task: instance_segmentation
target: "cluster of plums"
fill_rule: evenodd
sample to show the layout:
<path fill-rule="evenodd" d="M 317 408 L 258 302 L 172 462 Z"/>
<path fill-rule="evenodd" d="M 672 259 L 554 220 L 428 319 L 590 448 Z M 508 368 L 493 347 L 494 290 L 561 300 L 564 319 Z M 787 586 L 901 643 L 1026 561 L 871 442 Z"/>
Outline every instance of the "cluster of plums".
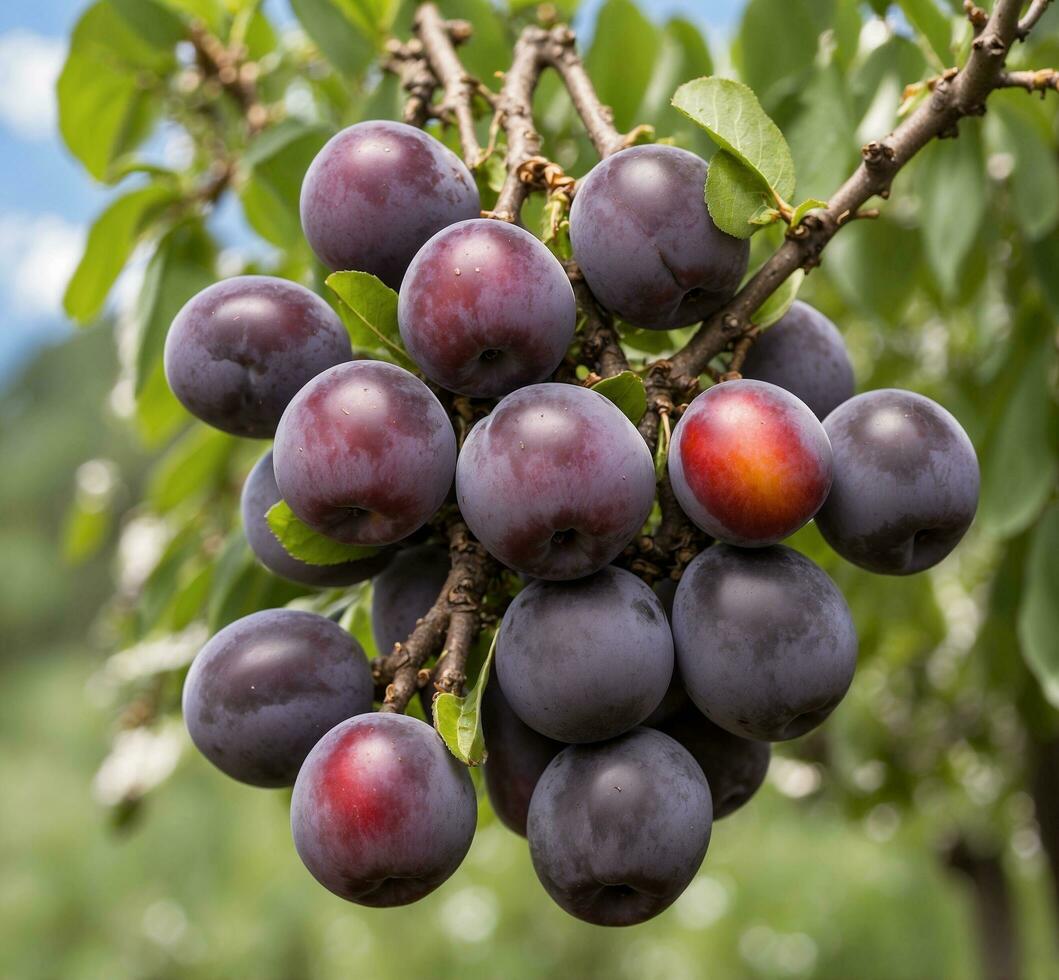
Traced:
<path fill-rule="evenodd" d="M 313 587 L 347 586 L 373 577 L 373 639 L 383 653 L 405 639 L 443 587 L 449 559 L 424 528 L 453 491 L 466 524 L 488 551 L 525 581 L 503 616 L 483 708 L 487 789 L 499 819 L 528 839 L 537 875 L 558 905 L 588 922 L 613 925 L 640 922 L 667 907 L 693 878 L 705 854 L 713 822 L 743 805 L 766 776 L 771 742 L 798 737 L 823 722 L 844 695 L 853 677 L 858 642 L 847 604 L 824 570 L 779 542 L 813 519 L 838 554 L 877 573 L 908 574 L 932 566 L 951 551 L 974 518 L 979 472 L 970 441 L 952 415 L 925 397 L 893 389 L 853 395 L 853 374 L 839 332 L 821 313 L 799 302 L 752 348 L 742 379 L 716 385 L 694 399 L 675 426 L 667 462 L 673 490 L 687 517 L 718 542 L 694 558 L 679 581 L 650 586 L 613 563 L 644 528 L 654 505 L 656 476 L 651 451 L 624 413 L 596 390 L 548 381 L 575 342 L 576 306 L 567 275 L 545 246 L 520 227 L 481 218 L 475 180 L 457 157 L 430 136 L 400 123 L 370 122 L 347 128 L 321 151 L 304 180 L 301 215 L 307 239 L 327 267 L 371 272 L 397 290 L 400 337 L 427 382 L 451 393 L 500 400 L 458 445 L 450 417 L 426 381 L 393 364 L 357 358 L 332 307 L 302 286 L 269 277 L 238 277 L 207 288 L 183 307 L 168 334 L 164 363 L 171 388 L 193 415 L 227 432 L 275 441 L 245 481 L 241 508 L 246 537 L 258 560 L 279 576 Z M 228 775 L 257 786 L 293 786 L 292 829 L 298 853 L 317 880 L 345 899 L 376 907 L 409 903 L 429 893 L 458 867 L 475 833 L 477 806 L 471 778 L 430 726 L 410 716 L 374 712 L 372 674 L 359 644 L 332 619 L 280 608 L 250 615 L 214 635 L 190 667 L 184 691 L 185 720 L 197 748 Z M 640 146 L 607 158 L 580 183 L 570 217 L 575 257 L 598 301 L 628 324 L 666 330 L 701 320 L 730 298 L 747 268 L 747 245 L 716 230 L 703 203 L 706 163 L 670 146 Z M 281 498 L 305 525 L 337 541 L 376 549 L 342 565 L 316 566 L 287 554 L 264 517 Z"/>

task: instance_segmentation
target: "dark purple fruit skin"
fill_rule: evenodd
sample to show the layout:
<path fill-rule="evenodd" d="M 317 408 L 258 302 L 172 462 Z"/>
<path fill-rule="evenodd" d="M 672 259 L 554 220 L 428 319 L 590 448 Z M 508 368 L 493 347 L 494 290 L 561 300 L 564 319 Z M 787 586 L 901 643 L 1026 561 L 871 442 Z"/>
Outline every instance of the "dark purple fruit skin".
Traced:
<path fill-rule="evenodd" d="M 542 579 L 572 579 L 593 573 L 611 562 L 641 529 L 652 507 L 656 481 L 650 451 L 631 422 L 605 396 L 575 385 L 551 383 L 525 387 L 505 397 L 487 417 L 473 427 L 462 448 L 457 467 L 456 486 L 460 509 L 470 529 L 492 555 L 518 572 Z"/>
<path fill-rule="evenodd" d="M 469 849 L 477 823 L 477 802 L 469 771 L 452 756 L 432 727 L 408 715 L 371 713 L 343 722 L 326 734 L 309 754 L 295 784 L 291 806 L 291 826 L 296 849 L 305 866 L 322 885 L 343 899 L 365 906 L 390 907 L 411 904 L 433 891 L 454 873 Z"/>
<path fill-rule="evenodd" d="M 241 499 L 241 511 L 244 532 L 250 547 L 259 562 L 275 575 L 296 583 L 318 588 L 328 588 L 349 586 L 366 580 L 385 568 L 392 556 L 387 552 L 374 557 L 327 566 L 309 564 L 291 556 L 280 543 L 267 523 L 266 516 L 269 509 L 281 499 L 274 475 L 272 450 L 257 461 L 244 483 Z"/>
<path fill-rule="evenodd" d="M 771 753 L 770 743 L 747 739 L 734 735 L 715 725 L 689 702 L 684 709 L 661 724 L 657 725 L 658 729 L 676 740 L 689 752 L 702 769 L 711 790 L 714 820 L 718 820 L 741 808 L 761 786 L 767 774 Z"/>
<path fill-rule="evenodd" d="M 842 404 L 825 420 L 824 427 L 833 445 L 834 479 L 830 495 L 816 517 L 817 526 L 831 547 L 847 560 L 875 573 L 902 575 L 917 573 L 937 564 L 955 548 L 974 519 L 979 495 L 980 473 L 974 447 L 958 421 L 938 403 L 916 393 L 892 388 L 866 392 Z"/>
<path fill-rule="evenodd" d="M 553 900 L 573 916 L 596 925 L 623 926 L 644 922 L 671 905 L 695 876 L 708 848 L 712 825 L 711 791 L 699 765 L 676 741 L 656 730 L 639 728 L 607 743 L 565 748 L 546 769 L 532 796 L 527 829 L 532 860 L 538 877 Z"/>
<path fill-rule="evenodd" d="M 740 737 L 778 742 L 800 736 L 819 725 L 839 703 L 850 685 L 856 665 L 857 639 L 849 609 L 840 591 L 823 570 L 802 555 L 782 545 L 750 550 L 716 544 L 695 558 L 684 573 L 675 598 L 672 623 L 680 673 L 691 700 L 712 722 Z"/>
<path fill-rule="evenodd" d="M 274 471 L 279 490 L 295 515 L 318 532 L 348 544 L 378 546 L 396 543 L 422 526 L 440 507 L 451 488 L 456 456 L 456 442 L 451 423 L 438 400 L 420 380 L 396 365 L 363 359 L 338 366 L 318 375 L 297 394 L 284 414 L 274 443 Z"/>
<path fill-rule="evenodd" d="M 353 358 L 349 335 L 336 314 L 320 297 L 294 282 L 267 276 L 239 276 L 211 285 L 189 300 L 176 316 L 167 335 L 164 353 L 165 374 L 173 393 L 189 412 L 208 424 L 233 435 L 254 438 L 271 438 L 287 405 L 303 385 L 325 369 Z"/>
<path fill-rule="evenodd" d="M 432 381 L 451 391 L 473 397 L 500 397 L 519 387 L 545 380 L 556 370 L 572 340 L 576 323 L 576 304 L 568 276 L 557 259 L 537 238 L 518 226 L 496 220 L 474 219 L 450 226 L 437 234 L 418 252 L 402 282 L 398 312 L 402 340 L 412 358 Z"/>
<path fill-rule="evenodd" d="M 804 402 L 821 421 L 836 407 L 853 396 L 855 383 L 853 370 L 843 338 L 833 322 L 813 307 L 801 301 L 795 301 L 789 311 L 759 337 L 750 349 L 741 371 L 743 377 L 771 383 L 787 390 Z"/>
<path fill-rule="evenodd" d="M 508 703 L 523 722 L 547 737 L 566 743 L 594 742 L 614 737 L 644 722 L 664 697 L 673 674 L 673 638 L 661 604 L 651 588 L 629 571 L 609 566 L 591 576 L 571 582 L 534 581 L 516 596 L 503 616 L 496 648 L 496 673 Z"/>
<path fill-rule="evenodd" d="M 480 216 L 480 201 L 475 181 L 464 163 L 442 143 L 415 127 L 392 121 L 365 121 L 341 131 L 325 145 L 309 167 L 302 186 L 300 208 L 303 231 L 316 256 L 331 270 L 354 270 L 372 273 L 396 291 L 412 258 L 431 236 L 452 223 Z"/>
<path fill-rule="evenodd" d="M 536 784 L 552 759 L 566 746 L 562 743 L 546 738 L 523 723 L 507 703 L 497 680 L 493 675 L 483 695 L 482 708 L 482 725 L 487 754 L 484 770 L 485 784 L 494 812 L 507 828 L 524 837 L 531 798 Z"/>
<path fill-rule="evenodd" d="M 705 204 L 706 162 L 686 150 L 662 144 L 629 148 L 606 159 L 594 167 L 579 186 L 571 211 L 570 227 L 574 255 L 595 297 L 608 309 L 636 327 L 664 330 L 685 326 L 705 318 L 725 304 L 735 292 L 748 266 L 749 242 L 727 235 L 715 226 Z"/>
<path fill-rule="evenodd" d="M 395 643 L 407 640 L 414 628 L 417 620 L 428 612 L 438 597 L 448 575 L 450 564 L 447 549 L 436 545 L 421 545 L 398 552 L 387 568 L 376 577 L 373 583 L 371 616 L 373 637 L 378 654 L 385 654 L 392 650 Z"/>
<path fill-rule="evenodd" d="M 193 742 L 207 759 L 232 778 L 255 786 L 278 787 L 293 785 L 301 764 L 317 741 L 338 722 L 372 710 L 373 682 L 365 654 L 354 638 L 330 619 L 304 611 L 277 609 L 254 613 L 225 627 L 204 646 L 190 667 L 183 689 L 183 716 Z"/>

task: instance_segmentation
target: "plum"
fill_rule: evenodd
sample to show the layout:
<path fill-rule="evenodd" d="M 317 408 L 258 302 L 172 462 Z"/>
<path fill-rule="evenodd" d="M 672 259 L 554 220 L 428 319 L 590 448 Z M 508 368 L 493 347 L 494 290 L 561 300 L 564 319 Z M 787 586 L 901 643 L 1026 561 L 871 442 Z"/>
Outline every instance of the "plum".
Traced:
<path fill-rule="evenodd" d="M 674 492 L 683 511 L 701 530 L 726 543 L 749 547 L 770 545 L 790 535 L 813 517 L 826 499 L 832 480 L 832 451 L 824 428 L 804 403 L 780 387 L 755 380 L 735 380 L 719 384 L 697 396 L 681 417 L 674 431 L 668 459 L 669 474 Z"/>
<path fill-rule="evenodd" d="M 323 735 L 341 721 L 371 710 L 373 691 L 372 675 L 363 651 L 352 636 L 327 617 L 285 608 L 256 612 L 225 627 L 206 644 L 191 664 L 183 689 L 183 715 L 192 741 L 207 759 L 231 777 L 257 787 L 291 786 L 307 754 Z"/>
<path fill-rule="evenodd" d="M 638 728 L 613 740 L 599 744 L 570 746 L 558 754 L 541 777 L 531 799 L 527 831 L 535 871 L 550 896 L 568 913 L 592 924 L 614 926 L 637 924 L 657 915 L 674 902 L 698 872 L 709 843 L 713 821 L 710 789 L 702 771 L 691 755 L 672 738 L 653 729 Z"/>
<path fill-rule="evenodd" d="M 404 369 L 385 362 L 361 360 L 334 367 L 316 377 L 297 394 L 281 419 L 274 446 L 274 470 L 279 491 L 296 516 L 319 533 L 352 545 L 379 546 L 395 543 L 416 531 L 438 510 L 451 489 L 456 457 L 456 437 L 444 409 L 425 384 Z"/>
<path fill-rule="evenodd" d="M 497 642 L 496 669 L 501 688 L 515 713 L 530 727 L 555 741 L 578 743 L 612 738 L 640 724 L 657 708 L 669 686 L 673 671 L 673 638 L 659 598 L 644 582 L 628 571 L 611 566 L 574 582 L 534 581 L 515 597 L 503 617 Z"/>
<path fill-rule="evenodd" d="M 544 579 L 570 579 L 588 575 L 610 563 L 638 533 L 650 513 L 655 491 L 655 475 L 650 451 L 632 423 L 615 405 L 599 393 L 574 385 L 550 383 L 525 387 L 505 397 L 488 417 L 476 424 L 467 437 L 458 460 L 456 482 L 460 509 L 472 532 L 492 555 L 517 571 Z"/>
<path fill-rule="evenodd" d="M 164 352 L 164 370 L 171 390 L 188 411 L 204 422 L 230 434 L 252 438 L 271 438 L 287 405 L 301 387 L 325 369 L 353 358 L 349 335 L 336 314 L 324 300 L 297 283 L 266 276 L 239 276 L 211 285 L 189 300 L 175 317 L 167 335 Z"/>
<path fill-rule="evenodd" d="M 821 421 L 836 407 L 854 395 L 854 373 L 845 344 L 839 331 L 832 321 L 807 303 L 796 300 L 789 311 L 778 321 L 763 332 L 750 349 L 741 370 L 742 375 L 746 378 L 772 383 L 792 393 L 807 405 Z"/>
<path fill-rule="evenodd" d="M 824 427 L 833 445 L 835 483 L 815 522 L 826 540 L 840 556 L 875 573 L 911 575 L 936 565 L 955 548 L 973 521 L 978 503 L 980 475 L 975 449 L 958 421 L 935 401 L 915 393 L 892 388 L 866 392 L 842 404 L 825 420 Z"/>
<path fill-rule="evenodd" d="M 297 777 L 291 804 L 291 826 L 296 849 L 305 866 L 322 885 L 340 897 L 361 905 L 384 908 L 411 904 L 433 891 L 456 870 L 470 847 L 477 821 L 477 802 L 469 771 L 450 754 L 433 728 L 418 719 L 395 713 L 370 713 L 353 718 L 336 726 L 312 749 Z"/>
<path fill-rule="evenodd" d="M 574 256 L 593 293 L 603 306 L 636 327 L 665 330 L 686 326 L 708 317 L 732 298 L 748 266 L 749 243 L 722 232 L 715 226 L 705 203 L 707 164 L 691 152 L 668 145 L 646 145 L 623 150 L 598 163 L 579 185 L 571 210 L 570 231 Z"/>
<path fill-rule="evenodd" d="M 672 625 L 680 674 L 691 700 L 713 723 L 742 738 L 777 741 L 799 737 L 819 725 L 839 703 L 851 683 L 856 664 L 857 638 L 850 611 L 840 591 L 823 570 L 802 555 L 782 545 L 752 550 L 716 544 L 696 557 L 684 573 L 675 597 Z"/>
<path fill-rule="evenodd" d="M 562 265 L 538 239 L 518 226 L 495 220 L 475 219 L 452 225 L 431 238 L 416 255 L 402 283 L 399 306 L 400 333 L 406 349 L 428 378 L 452 392 L 475 397 L 499 397 L 527 384 L 543 381 L 556 370 L 573 338 L 577 314 L 572 287 Z"/>
<path fill-rule="evenodd" d="M 372 273 L 393 289 L 399 289 L 406 269 L 418 250 L 437 232 L 455 222 L 480 216 L 479 194 L 473 176 L 457 155 L 424 131 L 403 123 L 383 120 L 360 122 L 339 132 L 324 146 L 309 167 L 302 186 L 300 205 L 302 228 L 310 246 L 324 265 L 333 270 L 354 270 Z"/>

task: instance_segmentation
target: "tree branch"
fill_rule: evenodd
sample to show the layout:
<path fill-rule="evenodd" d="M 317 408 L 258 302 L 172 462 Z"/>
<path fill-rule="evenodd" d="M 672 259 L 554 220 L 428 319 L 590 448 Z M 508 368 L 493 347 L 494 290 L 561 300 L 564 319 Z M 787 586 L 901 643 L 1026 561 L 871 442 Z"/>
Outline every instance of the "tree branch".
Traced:
<path fill-rule="evenodd" d="M 1050 89 L 1059 90 L 1059 71 L 1049 68 L 1044 69 L 1004 72 L 1000 75 L 997 84 L 997 88 L 1021 88 L 1031 93 L 1036 92 L 1043 93 Z"/>
<path fill-rule="evenodd" d="M 434 114 L 433 96 L 440 83 L 424 57 L 422 43 L 416 38 L 404 44 L 394 39 L 387 44 L 387 56 L 383 61 L 383 67 L 398 77 L 402 88 L 408 94 L 403 113 L 403 121 L 421 129 Z"/>
<path fill-rule="evenodd" d="M 751 328 L 750 316 L 798 267 L 807 271 L 819 264 L 821 253 L 840 228 L 861 214 L 863 206 L 874 196 L 888 197 L 893 178 L 932 139 L 955 136 L 960 119 L 983 114 L 988 94 L 1004 82 L 1003 64 L 1012 43 L 1018 39 L 1020 0 L 997 0 L 992 13 L 973 43 L 971 54 L 963 70 L 939 78 L 929 97 L 887 137 L 863 146 L 861 164 L 829 201 L 827 208 L 810 213 L 728 304 L 706 321 L 689 343 L 668 362 L 653 365 L 648 377 L 649 411 L 640 428 L 652 443 L 657 433 L 659 410 L 672 403 L 675 391 L 689 392 L 697 388 L 697 378 L 714 358 Z"/>
<path fill-rule="evenodd" d="M 443 90 L 442 101 L 431 110 L 438 117 L 454 120 L 459 135 L 463 156 L 467 165 L 473 169 L 482 159 L 483 151 L 478 141 L 473 113 L 473 100 L 479 84 L 464 68 L 454 46 L 470 37 L 471 26 L 463 21 L 446 21 L 434 3 L 425 3 L 418 8 L 413 25 L 427 64 Z"/>
<path fill-rule="evenodd" d="M 444 670 L 445 684 L 461 685 L 469 648 L 477 634 L 480 604 L 500 566 L 470 534 L 462 520 L 456 519 L 448 527 L 451 568 L 437 599 L 427 614 L 418 621 L 407 641 L 397 643 L 388 655 L 377 658 L 372 665 L 375 684 L 387 684 L 382 711 L 403 712 L 414 693 L 427 682 L 430 673 L 422 667 L 446 642 L 442 655 L 451 665 Z"/>
<path fill-rule="evenodd" d="M 260 100 L 257 85 L 257 65 L 245 60 L 245 50 L 230 48 L 198 22 L 189 27 L 189 39 L 204 74 L 216 78 L 220 85 L 238 104 L 246 120 L 248 134 L 252 136 L 264 128 L 268 121 L 268 109 Z"/>
<path fill-rule="evenodd" d="M 1051 0 L 1033 0 L 1024 16 L 1018 21 L 1017 30 L 1017 38 L 1024 41 L 1050 6 Z"/>
<path fill-rule="evenodd" d="M 568 260 L 563 263 L 573 288 L 578 308 L 582 315 L 581 348 L 583 357 L 597 374 L 603 378 L 612 377 L 629 369 L 629 363 L 623 350 L 611 315 L 596 302 L 576 262 Z"/>

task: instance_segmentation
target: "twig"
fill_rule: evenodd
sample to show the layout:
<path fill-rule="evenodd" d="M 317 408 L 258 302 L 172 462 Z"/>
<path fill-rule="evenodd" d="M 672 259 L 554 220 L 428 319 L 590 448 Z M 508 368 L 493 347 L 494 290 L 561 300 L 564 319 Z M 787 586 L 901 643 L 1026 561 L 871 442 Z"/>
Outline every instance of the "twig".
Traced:
<path fill-rule="evenodd" d="M 422 669 L 429 657 L 438 652 L 445 639 L 444 656 L 453 664 L 445 682 L 454 685 L 464 669 L 469 648 L 477 632 L 480 603 L 499 567 L 470 533 L 465 524 L 457 518 L 449 526 L 450 571 L 436 601 L 426 615 L 419 620 L 408 640 L 397 643 L 388 655 L 377 658 L 373 665 L 373 675 L 377 684 L 387 684 L 382 711 L 402 712 L 417 689 L 429 680 L 429 672 Z"/>
<path fill-rule="evenodd" d="M 422 128 L 434 113 L 433 96 L 440 83 L 424 57 L 422 43 L 416 38 L 404 44 L 392 39 L 387 45 L 388 56 L 383 60 L 383 67 L 397 76 L 408 97 L 404 105 L 403 118 L 406 123 Z"/>
<path fill-rule="evenodd" d="M 997 88 L 1022 88 L 1031 93 L 1036 92 L 1044 93 L 1049 89 L 1059 90 L 1059 71 L 1049 68 L 1044 69 L 1003 72 L 998 79 Z"/>
<path fill-rule="evenodd" d="M 473 113 L 473 100 L 479 84 L 463 67 L 454 45 L 470 36 L 470 25 L 461 21 L 446 22 L 435 4 L 426 2 L 418 8 L 413 26 L 427 63 L 443 90 L 441 102 L 432 108 L 438 116 L 454 118 L 460 140 L 463 156 L 469 167 L 475 168 L 481 160 L 483 152 L 478 141 Z"/>
<path fill-rule="evenodd" d="M 611 315 L 600 307 L 591 292 L 579 268 L 572 259 L 563 263 L 574 290 L 578 308 L 582 314 L 581 347 L 583 357 L 601 378 L 611 377 L 630 369 Z"/>
<path fill-rule="evenodd" d="M 874 196 L 888 197 L 892 181 L 904 165 L 933 139 L 956 134 L 960 119 L 983 114 L 986 97 L 1004 81 L 1003 65 L 1010 46 L 1017 38 L 1021 0 L 997 0 L 991 16 L 975 40 L 966 66 L 953 76 L 940 78 L 931 93 L 889 136 L 862 147 L 862 163 L 831 199 L 827 207 L 809 214 L 730 302 L 706 321 L 689 343 L 669 361 L 653 366 L 648 376 L 649 410 L 640 428 L 646 434 L 657 434 L 657 415 L 678 388 L 687 391 L 712 360 L 750 328 L 750 316 L 799 267 L 808 271 L 819 263 L 822 251 L 850 216 L 862 215 L 864 204 Z"/>
<path fill-rule="evenodd" d="M 1049 7 L 1052 0 L 1033 0 L 1024 16 L 1018 21 L 1016 37 L 1020 40 L 1025 40 Z"/>
<path fill-rule="evenodd" d="M 222 89 L 232 96 L 240 107 L 246 120 L 249 135 L 255 135 L 268 123 L 268 110 L 260 100 L 257 88 L 257 67 L 255 63 L 245 61 L 242 52 L 227 46 L 200 23 L 196 22 L 189 27 L 189 38 L 204 74 L 216 78 Z"/>

